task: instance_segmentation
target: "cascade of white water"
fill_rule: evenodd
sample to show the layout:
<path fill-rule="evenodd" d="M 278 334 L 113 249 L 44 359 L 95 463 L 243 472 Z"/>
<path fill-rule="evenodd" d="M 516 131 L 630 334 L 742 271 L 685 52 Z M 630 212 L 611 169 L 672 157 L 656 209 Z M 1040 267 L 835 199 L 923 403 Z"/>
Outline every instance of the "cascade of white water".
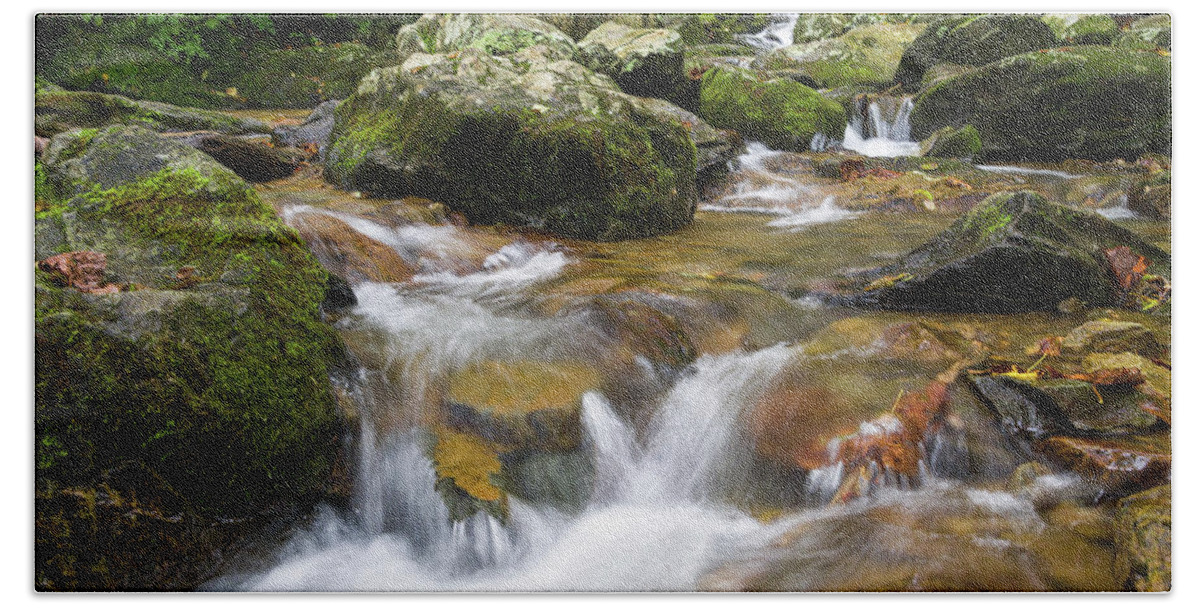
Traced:
<path fill-rule="evenodd" d="M 793 45 L 794 32 L 799 16 L 796 12 L 786 14 L 776 14 L 771 16 L 771 20 L 763 30 L 754 34 L 740 36 L 741 40 L 747 44 L 765 53 L 777 49 Z"/>
<path fill-rule="evenodd" d="M 869 156 L 878 157 L 913 156 L 919 154 L 920 144 L 911 140 L 910 116 L 913 108 L 912 98 L 904 98 L 894 116 L 889 119 L 884 113 L 879 103 L 865 98 L 857 99 L 858 111 L 854 112 L 844 132 L 842 147 Z"/>

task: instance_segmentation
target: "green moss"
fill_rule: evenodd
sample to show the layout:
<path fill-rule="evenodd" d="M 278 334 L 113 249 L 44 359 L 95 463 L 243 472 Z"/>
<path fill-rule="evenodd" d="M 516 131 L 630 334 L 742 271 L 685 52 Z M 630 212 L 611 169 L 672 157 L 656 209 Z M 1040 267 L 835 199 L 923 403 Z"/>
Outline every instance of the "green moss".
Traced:
<path fill-rule="evenodd" d="M 793 81 L 781 79 L 760 81 L 744 70 L 716 68 L 706 72 L 701 83 L 699 115 L 715 127 L 737 130 L 750 139 L 757 139 L 774 148 L 806 151 L 815 133 L 835 134 L 843 131 L 846 123 L 845 110 L 836 102 L 826 99 L 812 89 Z"/>
<path fill-rule="evenodd" d="M 353 94 L 362 78 L 374 68 L 393 65 L 395 58 L 393 52 L 376 52 L 361 44 L 346 43 L 277 50 L 262 53 L 253 64 L 249 65 L 228 81 L 246 107 L 281 108 L 311 107 L 331 99 L 343 99 Z"/>

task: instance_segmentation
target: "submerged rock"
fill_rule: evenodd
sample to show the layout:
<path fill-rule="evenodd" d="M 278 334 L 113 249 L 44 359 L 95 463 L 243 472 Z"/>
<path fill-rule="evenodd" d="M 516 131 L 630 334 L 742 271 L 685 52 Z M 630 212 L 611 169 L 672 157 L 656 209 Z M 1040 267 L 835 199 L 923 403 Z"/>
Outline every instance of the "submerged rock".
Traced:
<path fill-rule="evenodd" d="M 999 193 L 985 200 L 940 235 L 904 256 L 898 263 L 878 270 L 863 278 L 862 292 L 849 298 L 851 304 L 889 309 L 1004 313 L 1057 309 L 1058 303 L 1073 297 L 1097 307 L 1117 303 L 1118 287 L 1104 256 L 1105 249 L 1126 245 L 1150 261 L 1162 272 L 1169 273 L 1170 256 L 1102 217 L 1053 203 L 1032 192 Z"/>
<path fill-rule="evenodd" d="M 761 141 L 771 147 L 784 150 L 807 151 L 814 135 L 821 132 L 827 135 L 843 133 L 846 123 L 845 110 L 837 103 L 822 96 L 816 91 L 797 82 L 785 79 L 761 80 L 748 70 L 732 67 L 718 67 L 706 71 L 701 82 L 699 115 L 717 128 L 735 129 L 748 139 Z"/>
<path fill-rule="evenodd" d="M 610 79 L 567 60 L 554 60 L 545 46 L 538 45 L 503 57 L 489 56 L 472 47 L 450 55 L 415 54 L 402 66 L 377 70 L 363 80 L 358 92 L 338 107 L 325 176 L 343 187 L 385 196 L 416 195 L 443 202 L 478 223 L 504 222 L 528 225 L 561 235 L 598 240 L 619 240 L 669 232 L 690 222 L 696 201 L 696 147 L 679 118 L 658 113 L 653 105 L 621 92 Z"/>
<path fill-rule="evenodd" d="M 965 16 L 948 16 L 932 22 L 924 31 L 904 52 L 896 73 L 896 79 L 907 91 L 915 92 L 925 71 L 929 68 L 940 63 L 980 66 L 1009 56 L 1052 47 L 1055 41 L 1053 31 L 1036 17 L 1021 15 L 969 15 Z"/>
<path fill-rule="evenodd" d="M 117 127 L 94 132 L 70 132 L 55 137 L 46 153 L 47 173 L 59 196 L 38 221 L 61 223 L 66 249 L 105 253 L 108 281 L 130 286 L 130 291 L 97 295 L 58 285 L 43 271 L 35 274 L 35 422 L 38 488 L 52 496 L 61 487 L 95 488 L 102 472 L 127 461 L 145 465 L 189 507 L 184 513 L 216 519 L 251 516 L 279 504 L 303 504 L 319 496 L 332 467 L 340 426 L 329 377 L 342 359 L 340 342 L 320 318 L 320 306 L 326 292 L 326 274 L 292 229 L 286 227 L 244 181 L 201 152 L 140 127 Z M 87 555 L 64 554 L 62 559 L 100 562 L 112 550 L 110 565 L 128 560 L 127 544 L 90 544 Z M 171 562 L 163 552 L 192 537 L 171 535 L 169 544 L 139 543 L 146 563 Z M 88 586 L 88 572 L 51 573 L 55 589 Z M 55 543 L 86 543 L 87 526 L 58 531 Z M 176 588 L 170 573 L 160 572 L 154 588 Z"/>
<path fill-rule="evenodd" d="M 1114 574 L 1119 582 L 1123 582 L 1128 590 L 1162 592 L 1170 591 L 1172 585 L 1171 574 L 1172 535 L 1171 530 L 1171 485 L 1167 484 L 1121 499 L 1114 526 L 1116 551 L 1114 563 Z"/>
<path fill-rule="evenodd" d="M 915 100 L 911 119 L 914 137 L 926 137 L 941 127 L 973 125 L 982 137 L 982 154 L 985 159 L 1054 162 L 1073 157 L 1106 161 L 1119 157 L 1132 159 L 1148 152 L 1169 153 L 1171 146 L 1171 60 L 1157 54 L 1096 46 L 1083 46 L 1015 55 L 948 78 L 924 91 Z"/>
<path fill-rule="evenodd" d="M 491 361 L 475 365 L 451 375 L 444 400 L 444 409 L 451 426 L 470 430 L 486 440 L 516 447 L 535 449 L 571 449 L 578 445 L 581 437 L 579 415 L 583 393 L 600 387 L 600 374 L 591 366 L 573 363 L 545 363 L 525 360 L 512 362 Z"/>

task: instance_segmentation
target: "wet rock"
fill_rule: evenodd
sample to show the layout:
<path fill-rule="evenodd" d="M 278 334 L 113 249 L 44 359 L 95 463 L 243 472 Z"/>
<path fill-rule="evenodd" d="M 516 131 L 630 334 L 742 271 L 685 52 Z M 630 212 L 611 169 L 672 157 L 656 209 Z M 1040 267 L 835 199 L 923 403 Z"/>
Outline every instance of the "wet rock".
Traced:
<path fill-rule="evenodd" d="M 820 88 L 831 88 L 861 86 L 881 87 L 893 83 L 902 54 L 924 29 L 924 24 L 881 23 L 855 28 L 839 37 L 806 43 L 799 43 L 779 49 L 753 62 L 752 67 L 769 72 L 777 76 L 786 74 L 794 79 L 806 78 Z"/>
<path fill-rule="evenodd" d="M 612 22 L 608 22 L 590 31 L 578 44 L 581 54 L 581 63 L 593 70 L 611 76 L 624 92 L 641 97 L 654 97 L 666 99 L 676 99 L 687 84 L 683 68 L 683 43 L 679 33 L 668 29 L 647 29 L 635 28 Z"/>
<path fill-rule="evenodd" d="M 780 79 L 761 80 L 750 71 L 732 67 L 717 67 L 706 72 L 701 82 L 699 115 L 715 127 L 738 130 L 746 139 L 758 140 L 775 149 L 807 151 L 813 136 L 818 133 L 839 134 L 843 132 L 846 122 L 845 110 L 835 102 L 824 98 L 814 90 L 792 80 Z"/>
<path fill-rule="evenodd" d="M 1171 485 L 1167 484 L 1121 499 L 1113 528 L 1115 533 L 1116 555 L 1114 562 L 1114 573 L 1118 581 L 1123 582 L 1128 590 L 1162 592 L 1170 591 L 1172 585 L 1171 578 Z"/>
<path fill-rule="evenodd" d="M 316 107 L 303 123 L 297 126 L 282 126 L 275 129 L 272 135 L 272 140 L 277 145 L 299 148 L 316 147 L 319 160 L 323 160 L 327 144 L 334 125 L 334 112 L 342 100 L 330 100 L 322 103 Z"/>
<path fill-rule="evenodd" d="M 495 445 L 472 434 L 459 432 L 439 426 L 434 432 L 434 443 L 431 456 L 437 478 L 435 489 L 442 495 L 452 521 L 466 520 L 479 511 L 486 512 L 501 521 L 506 521 L 508 510 L 507 496 L 496 484 L 502 465 Z"/>
<path fill-rule="evenodd" d="M 848 298 L 855 305 L 906 310 L 1008 313 L 1055 309 L 1061 301 L 1074 297 L 1097 307 L 1116 303 L 1117 290 L 1102 251 L 1118 245 L 1128 246 L 1169 274 L 1171 256 L 1137 238 L 1134 234 L 1095 214 L 1080 212 L 1045 200 L 1034 192 L 998 193 L 982 202 L 943 233 L 909 253 L 896 264 L 865 274 L 857 283 L 863 291 Z"/>
<path fill-rule="evenodd" d="M 211 135 L 200 138 L 195 144 L 198 149 L 209 155 L 244 179 L 251 182 L 266 182 L 290 176 L 298 169 L 304 156 L 299 152 L 270 146 L 240 138 L 221 135 Z"/>
<path fill-rule="evenodd" d="M 234 118 L 226 114 L 150 101 L 138 101 L 126 97 L 86 91 L 60 91 L 39 92 L 35 97 L 35 131 L 38 136 L 49 137 L 62 132 L 82 128 L 95 128 L 116 124 L 139 125 L 162 131 L 189 131 L 206 130 L 230 134 L 269 133 L 269 126 L 258 120 Z"/>
<path fill-rule="evenodd" d="M 992 410 L 1006 430 L 1037 438 L 1045 437 L 1064 432 L 1072 428 L 1071 421 L 1056 401 L 1047 395 L 1026 383 L 1000 376 L 972 376 L 971 381 L 975 389 Z"/>
<path fill-rule="evenodd" d="M 350 281 L 401 282 L 409 280 L 417 272 L 417 268 L 392 248 L 366 236 L 342 220 L 322 213 L 303 213 L 293 216 L 292 222 L 304 240 L 328 269 Z"/>
<path fill-rule="evenodd" d="M 444 410 L 452 427 L 470 430 L 486 440 L 513 446 L 542 449 L 571 449 L 578 445 L 581 437 L 579 415 L 583 393 L 600 387 L 600 375 L 592 366 L 575 363 L 546 363 L 526 360 L 510 362 L 491 361 L 475 365 L 451 375 L 444 400 Z"/>
<path fill-rule="evenodd" d="M 680 120 L 659 114 L 640 99 L 621 92 L 611 80 L 570 61 L 556 59 L 545 45 L 534 45 L 504 56 L 490 56 L 470 47 L 453 55 L 413 54 L 403 66 L 374 71 L 338 110 L 324 176 L 341 187 L 386 196 L 416 195 L 443 202 L 477 223 L 505 222 L 531 226 L 561 235 L 597 240 L 619 240 L 669 232 L 690 222 L 696 199 L 696 147 Z"/>
<path fill-rule="evenodd" d="M 1094 320 L 1074 328 L 1063 337 L 1062 348 L 1067 353 L 1080 355 L 1099 352 L 1112 353 L 1131 352 L 1153 357 L 1162 356 L 1164 348 L 1156 339 L 1151 331 L 1143 325 L 1138 323 L 1108 320 Z"/>
<path fill-rule="evenodd" d="M 1128 208 L 1137 213 L 1151 218 L 1169 220 L 1171 216 L 1171 170 L 1166 170 L 1155 173 L 1149 177 L 1135 182 L 1129 189 L 1127 193 Z"/>
<path fill-rule="evenodd" d="M 322 302 L 322 309 L 328 312 L 340 312 L 357 305 L 357 298 L 350 284 L 343 278 L 330 272 L 326 287 L 325 297 Z"/>
<path fill-rule="evenodd" d="M 974 376 L 972 380 L 976 389 L 997 415 L 1005 427 L 1033 437 L 1043 437 L 1064 432 L 1073 434 L 1115 436 L 1146 432 L 1161 426 L 1160 421 L 1143 406 L 1150 398 L 1131 387 L 1120 385 L 1104 386 L 1076 380 L 1063 379 L 1035 380 L 1027 382 L 1004 376 Z"/>
<path fill-rule="evenodd" d="M 1169 433 L 1119 438 L 1093 439 L 1074 437 L 1053 437 L 1038 444 L 1039 451 L 1090 480 L 1100 483 L 1109 494 L 1122 496 L 1169 481 L 1171 470 L 1171 450 Z"/>
<path fill-rule="evenodd" d="M 1115 158 L 1134 159 L 1148 152 L 1168 153 L 1171 147 L 1170 60 L 1157 54 L 1096 46 L 1082 46 L 1014 55 L 945 80 L 921 93 L 915 100 L 911 118 L 914 137 L 925 138 L 941 127 L 973 125 L 982 137 L 982 157 L 989 161 L 1020 161 L 1057 162 L 1071 157 L 1106 161 Z M 1112 91 L 1125 91 L 1123 95 L 1113 95 Z"/>
<path fill-rule="evenodd" d="M 907 91 L 915 92 L 926 69 L 941 63 L 981 66 L 1009 56 L 1052 47 L 1055 41 L 1053 31 L 1036 17 L 1020 15 L 968 15 L 964 16 L 949 16 L 933 21 L 903 54 L 895 78 Z"/>
<path fill-rule="evenodd" d="M 1116 47 L 1138 50 L 1170 50 L 1172 37 L 1171 16 L 1166 14 L 1161 14 L 1138 19 L 1132 22 L 1127 30 L 1119 34 L 1113 43 Z"/>
<path fill-rule="evenodd" d="M 921 142 L 920 151 L 921 156 L 948 158 L 964 158 L 969 159 L 980 153 L 982 145 L 978 131 L 970 125 L 959 128 L 945 127 L 935 132 Z"/>
<path fill-rule="evenodd" d="M 1120 588 L 1106 573 L 1112 555 L 1103 543 L 1094 543 L 1069 530 L 1045 524 L 1029 501 L 1002 492 L 962 489 L 906 492 L 815 514 L 781 535 L 770 547 L 718 567 L 701 577 L 701 589 L 733 591 L 894 591 L 1109 590 Z"/>

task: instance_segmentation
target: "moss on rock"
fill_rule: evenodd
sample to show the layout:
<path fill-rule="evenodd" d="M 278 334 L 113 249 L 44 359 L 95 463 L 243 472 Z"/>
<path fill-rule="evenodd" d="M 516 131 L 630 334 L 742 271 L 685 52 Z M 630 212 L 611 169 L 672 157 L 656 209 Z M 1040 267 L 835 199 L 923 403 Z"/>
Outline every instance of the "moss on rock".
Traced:
<path fill-rule="evenodd" d="M 1159 55 L 1098 46 L 1081 46 L 1013 56 L 947 79 L 922 92 L 915 100 L 912 116 L 913 134 L 925 138 L 941 127 L 973 125 L 982 136 L 982 156 L 989 160 L 1057 161 L 1069 158 L 1108 160 L 1120 157 L 1132 159 L 1148 152 L 1169 153 L 1171 146 L 1171 61 Z"/>
<path fill-rule="evenodd" d="M 269 133 L 270 129 L 266 124 L 255 120 L 235 118 L 226 114 L 147 101 L 136 101 L 123 96 L 92 92 L 42 89 L 35 94 L 35 134 L 48 137 L 61 132 L 81 128 L 93 128 L 115 124 L 140 125 L 159 130 L 193 131 L 204 130 L 235 134 L 250 133 Z"/>
<path fill-rule="evenodd" d="M 812 138 L 816 133 L 837 134 L 844 130 L 846 122 L 845 110 L 836 102 L 824 98 L 816 91 L 797 82 L 783 79 L 760 80 L 749 71 L 731 67 L 718 67 L 706 72 L 701 83 L 699 115 L 717 128 L 737 129 L 746 139 L 759 140 L 773 148 L 803 151 L 808 150 Z"/>
<path fill-rule="evenodd" d="M 979 66 L 1013 55 L 1052 47 L 1055 42 L 1053 31 L 1037 17 L 1020 15 L 964 15 L 945 17 L 932 22 L 903 54 L 895 78 L 907 91 L 916 91 L 925 71 L 936 64 L 945 63 Z"/>
<path fill-rule="evenodd" d="M 940 129 L 921 142 L 921 156 L 926 156 L 948 158 L 964 158 L 969 159 L 979 154 L 982 148 L 982 142 L 978 132 L 971 124 L 960 128 L 946 127 Z"/>
<path fill-rule="evenodd" d="M 806 78 L 823 88 L 862 86 L 883 86 L 894 81 L 898 64 L 904 51 L 924 29 L 925 24 L 905 24 L 881 23 L 852 29 L 842 36 L 782 48 L 754 63 L 754 68 Z"/>

